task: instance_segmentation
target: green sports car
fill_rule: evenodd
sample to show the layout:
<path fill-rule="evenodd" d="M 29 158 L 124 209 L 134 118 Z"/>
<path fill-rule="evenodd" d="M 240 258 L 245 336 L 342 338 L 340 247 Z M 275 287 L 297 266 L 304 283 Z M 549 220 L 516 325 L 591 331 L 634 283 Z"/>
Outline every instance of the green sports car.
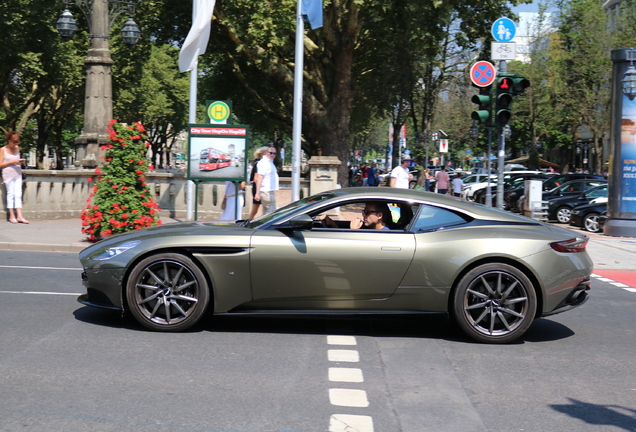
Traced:
<path fill-rule="evenodd" d="M 162 225 L 111 237 L 81 251 L 80 258 L 84 271 L 82 276 L 87 292 L 77 299 L 85 305 L 127 311 L 146 328 L 161 331 L 181 331 L 197 323 L 208 310 L 216 314 L 275 313 L 394 313 L 433 312 L 450 314 L 468 336 L 485 343 L 506 343 L 521 337 L 535 318 L 559 313 L 583 304 L 587 299 L 593 265 L 586 251 L 588 237 L 509 213 L 433 193 L 390 188 L 357 188 L 332 190 L 301 199 L 260 218 L 233 223 L 187 222 Z M 368 202 L 390 209 L 384 229 L 352 229 L 351 220 L 366 218 Z"/>

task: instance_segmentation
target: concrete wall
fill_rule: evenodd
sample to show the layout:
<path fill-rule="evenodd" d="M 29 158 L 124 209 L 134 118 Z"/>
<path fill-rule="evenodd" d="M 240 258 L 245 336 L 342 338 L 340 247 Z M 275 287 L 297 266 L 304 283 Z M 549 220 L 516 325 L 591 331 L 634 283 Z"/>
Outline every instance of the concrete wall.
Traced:
<path fill-rule="evenodd" d="M 95 176 L 94 170 L 26 170 L 27 177 L 23 185 L 23 214 L 25 218 L 35 220 L 59 219 L 80 217 L 81 211 L 86 207 L 90 191 L 88 179 Z M 178 219 L 186 219 L 186 196 L 185 192 L 186 180 L 182 174 L 166 173 L 148 173 L 146 177 L 148 190 L 153 194 L 161 209 L 161 215 Z M 199 185 L 197 204 L 197 220 L 209 220 L 218 219 L 221 214 L 221 204 L 225 191 L 225 182 L 206 182 Z M 291 202 L 291 178 L 280 178 L 280 191 L 276 194 L 279 206 L 285 205 Z M 243 218 L 248 216 L 252 206 L 251 186 L 247 186 L 245 207 L 243 209 Z M 0 207 L 8 219 L 6 207 L 6 191 L 3 183 L 0 187 Z M 302 196 L 309 196 L 309 181 L 301 180 Z"/>

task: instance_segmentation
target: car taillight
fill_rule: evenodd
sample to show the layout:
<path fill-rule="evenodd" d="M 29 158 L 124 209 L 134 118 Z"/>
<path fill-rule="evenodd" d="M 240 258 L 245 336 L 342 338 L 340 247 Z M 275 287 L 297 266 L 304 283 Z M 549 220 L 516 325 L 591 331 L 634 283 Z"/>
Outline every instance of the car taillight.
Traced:
<path fill-rule="evenodd" d="M 588 239 L 574 238 L 576 239 L 572 239 L 564 241 L 550 243 L 551 248 L 558 252 L 569 253 L 585 252 Z"/>

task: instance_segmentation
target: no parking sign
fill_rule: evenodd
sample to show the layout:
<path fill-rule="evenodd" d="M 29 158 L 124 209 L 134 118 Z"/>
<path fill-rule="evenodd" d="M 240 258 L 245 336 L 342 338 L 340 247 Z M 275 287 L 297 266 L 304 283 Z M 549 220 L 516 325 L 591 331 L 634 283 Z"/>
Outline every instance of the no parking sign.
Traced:
<path fill-rule="evenodd" d="M 486 87 L 492 84 L 496 77 L 496 72 L 495 68 L 493 64 L 487 61 L 478 61 L 471 67 L 470 74 L 471 80 L 476 86 L 481 87 Z"/>

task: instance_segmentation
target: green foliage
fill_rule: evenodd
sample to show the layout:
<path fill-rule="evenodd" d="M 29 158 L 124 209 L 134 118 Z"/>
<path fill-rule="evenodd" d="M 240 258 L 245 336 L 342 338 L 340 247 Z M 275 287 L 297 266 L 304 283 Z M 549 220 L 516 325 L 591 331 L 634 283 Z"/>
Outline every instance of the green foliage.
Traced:
<path fill-rule="evenodd" d="M 145 177 L 148 167 L 145 157 L 148 144 L 146 140 L 145 129 L 141 123 L 129 125 L 113 120 L 109 125 L 109 143 L 101 149 L 106 151 L 103 168 L 95 170 L 98 177 L 95 181 L 86 209 L 82 213 L 82 233 L 88 236 L 89 241 L 97 241 L 108 235 L 126 232 L 162 223 L 159 219 L 158 206 L 147 189 Z"/>

